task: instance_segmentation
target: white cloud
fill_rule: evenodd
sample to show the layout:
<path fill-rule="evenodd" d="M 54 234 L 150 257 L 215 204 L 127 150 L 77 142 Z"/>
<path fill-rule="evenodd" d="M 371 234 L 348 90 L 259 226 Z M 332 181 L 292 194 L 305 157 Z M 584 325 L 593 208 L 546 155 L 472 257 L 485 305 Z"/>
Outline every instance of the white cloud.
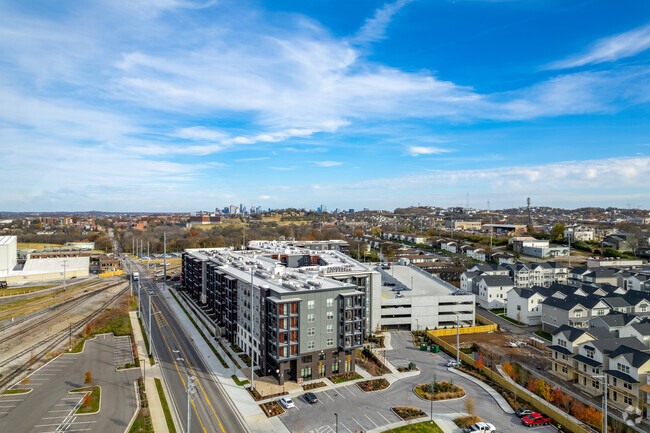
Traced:
<path fill-rule="evenodd" d="M 427 155 L 435 155 L 452 152 L 450 151 L 452 150 L 431 146 L 409 146 L 407 150 L 408 154 L 412 156 Z"/>
<path fill-rule="evenodd" d="M 601 39 L 594 43 L 585 53 L 552 63 L 547 67 L 550 69 L 557 69 L 572 68 L 582 66 L 589 64 L 597 64 L 607 62 L 613 62 L 622 58 L 630 57 L 638 54 L 650 48 L 650 24 L 645 25 L 629 31 Z"/>
<path fill-rule="evenodd" d="M 334 161 L 310 161 L 311 163 L 320 167 L 330 167 L 339 166 L 343 164 L 342 162 Z"/>
<path fill-rule="evenodd" d="M 385 38 L 386 29 L 392 20 L 395 14 L 399 12 L 404 6 L 413 1 L 414 0 L 398 0 L 392 3 L 387 3 L 382 7 L 376 10 L 374 14 L 370 19 L 369 17 L 356 35 L 352 39 L 352 43 L 363 44 L 377 41 Z"/>

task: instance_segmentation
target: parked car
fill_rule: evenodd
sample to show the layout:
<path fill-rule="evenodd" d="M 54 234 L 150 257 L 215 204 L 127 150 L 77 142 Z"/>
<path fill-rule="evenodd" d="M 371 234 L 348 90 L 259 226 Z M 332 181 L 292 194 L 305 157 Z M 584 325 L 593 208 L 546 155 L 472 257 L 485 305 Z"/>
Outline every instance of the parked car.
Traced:
<path fill-rule="evenodd" d="M 309 392 L 309 393 L 304 394 L 304 398 L 309 404 L 313 404 L 318 403 L 318 399 L 316 395 L 313 393 Z"/>
<path fill-rule="evenodd" d="M 279 399 L 279 403 L 285 408 L 287 409 L 295 407 L 295 405 L 293 401 L 290 397 L 283 397 Z"/>
<path fill-rule="evenodd" d="M 542 415 L 536 412 L 529 415 L 522 418 L 522 424 L 528 427 L 532 427 L 536 425 L 546 425 L 551 423 L 551 418 Z"/>
<path fill-rule="evenodd" d="M 459 365 L 457 361 L 453 359 L 450 359 L 446 361 L 445 366 L 448 367 L 458 367 Z"/>
<path fill-rule="evenodd" d="M 404 295 L 398 292 L 398 293 L 395 294 L 395 298 L 404 298 Z"/>
<path fill-rule="evenodd" d="M 384 282 L 383 285 L 386 286 L 394 286 L 397 285 L 393 282 Z"/>
<path fill-rule="evenodd" d="M 519 408 L 516 412 L 516 415 L 521 418 L 525 416 L 531 415 L 533 412 L 533 411 L 527 408 L 521 407 L 523 408 Z"/>
<path fill-rule="evenodd" d="M 464 430 L 465 433 L 493 433 L 497 430 L 493 424 L 484 422 L 479 422 L 469 427 Z"/>

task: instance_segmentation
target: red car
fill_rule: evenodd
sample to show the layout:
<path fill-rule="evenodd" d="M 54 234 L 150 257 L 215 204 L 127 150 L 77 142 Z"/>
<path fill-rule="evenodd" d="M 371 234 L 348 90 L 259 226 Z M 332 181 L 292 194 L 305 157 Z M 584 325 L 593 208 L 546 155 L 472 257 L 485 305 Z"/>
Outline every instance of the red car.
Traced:
<path fill-rule="evenodd" d="M 535 412 L 531 414 L 522 418 L 522 424 L 528 427 L 532 427 L 536 425 L 546 425 L 551 423 L 551 418 L 542 415 Z"/>

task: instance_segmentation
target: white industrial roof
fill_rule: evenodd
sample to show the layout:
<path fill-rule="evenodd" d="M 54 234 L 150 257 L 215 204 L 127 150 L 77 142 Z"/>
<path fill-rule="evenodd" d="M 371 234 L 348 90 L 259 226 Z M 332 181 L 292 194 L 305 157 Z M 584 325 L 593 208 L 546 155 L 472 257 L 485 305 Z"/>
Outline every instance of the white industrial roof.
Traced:
<path fill-rule="evenodd" d="M 0 236 L 0 245 L 9 245 L 13 242 L 15 242 L 17 241 L 17 237 L 15 236 Z"/>

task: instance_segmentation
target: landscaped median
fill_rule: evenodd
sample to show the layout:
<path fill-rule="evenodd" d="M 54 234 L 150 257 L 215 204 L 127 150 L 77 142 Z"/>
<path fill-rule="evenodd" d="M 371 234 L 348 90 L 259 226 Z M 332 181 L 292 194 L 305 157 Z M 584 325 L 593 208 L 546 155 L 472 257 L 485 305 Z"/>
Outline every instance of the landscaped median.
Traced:
<path fill-rule="evenodd" d="M 420 422 L 407 425 L 395 428 L 390 430 L 386 430 L 385 433 L 443 433 L 442 429 L 434 422 L 426 421 Z"/>
<path fill-rule="evenodd" d="M 358 381 L 357 385 L 360 389 L 365 392 L 370 392 L 379 391 L 388 388 L 390 384 L 387 379 L 383 378 L 378 378 L 380 379 L 375 379 L 359 382 Z"/>
<path fill-rule="evenodd" d="M 81 407 L 77 410 L 76 415 L 93 414 L 99 412 L 101 403 L 100 396 L 101 398 L 101 390 L 99 386 L 92 386 L 88 387 L 75 389 L 68 391 L 71 393 L 85 393 L 85 395 Z"/>
<path fill-rule="evenodd" d="M 21 388 L 19 389 L 10 389 L 3 392 L 2 395 L 8 395 L 25 394 L 30 392 L 34 390 L 31 388 Z"/>
<path fill-rule="evenodd" d="M 413 389 L 414 393 L 424 400 L 432 400 L 436 401 L 440 400 L 457 399 L 465 396 L 465 392 L 463 388 L 450 382 L 435 382 L 428 384 L 420 384 Z"/>
<path fill-rule="evenodd" d="M 334 384 L 338 384 L 343 383 L 349 381 L 361 379 L 364 377 L 355 372 L 349 372 L 328 377 L 328 380 L 332 382 Z"/>
<path fill-rule="evenodd" d="M 390 409 L 404 421 L 407 421 L 418 418 L 425 417 L 426 413 L 421 410 L 417 408 L 409 407 L 394 407 Z"/>
<path fill-rule="evenodd" d="M 155 382 L 156 386 L 159 397 L 164 414 L 169 433 L 176 433 L 176 431 L 170 410 L 168 405 L 160 379 L 155 378 Z"/>
<path fill-rule="evenodd" d="M 277 401 L 270 401 L 259 405 L 260 407 L 266 415 L 266 416 L 270 418 L 271 417 L 283 414 L 285 411 Z"/>

